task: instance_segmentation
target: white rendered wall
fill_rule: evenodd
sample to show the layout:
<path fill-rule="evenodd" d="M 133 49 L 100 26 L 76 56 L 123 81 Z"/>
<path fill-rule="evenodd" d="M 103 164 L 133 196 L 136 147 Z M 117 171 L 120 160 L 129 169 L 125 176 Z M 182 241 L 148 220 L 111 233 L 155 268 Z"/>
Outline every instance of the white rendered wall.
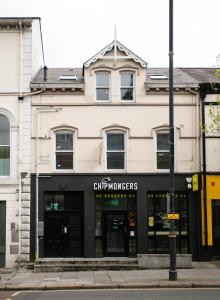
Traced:
<path fill-rule="evenodd" d="M 47 104 L 52 103 L 57 105 L 53 108 L 59 108 L 57 112 L 47 113 L 40 114 L 39 123 L 38 147 L 39 155 L 39 173 L 55 172 L 54 139 L 53 128 L 58 126 L 63 127 L 73 127 L 77 128 L 75 155 L 75 172 L 83 173 L 86 172 L 106 172 L 105 145 L 105 128 L 109 126 L 116 128 L 121 126 L 128 129 L 127 147 L 127 165 L 126 172 L 159 172 L 156 168 L 156 146 L 155 131 L 159 126 L 168 127 L 168 115 L 169 110 L 168 103 L 168 96 L 158 96 L 146 95 L 141 104 L 129 105 L 98 105 L 100 104 L 83 105 L 83 97 L 73 96 L 73 106 L 70 106 L 71 96 L 45 96 L 40 95 L 33 98 L 32 119 L 36 121 L 37 115 L 37 110 L 41 103 Z M 195 99 L 190 95 L 179 95 L 175 97 L 175 103 L 180 105 L 175 106 L 175 138 L 176 172 L 196 172 L 196 110 Z M 36 122 L 33 126 L 32 135 L 33 150 L 32 154 L 34 158 L 32 165 L 32 172 L 35 172 L 35 168 L 36 126 Z M 78 106 L 76 103 L 75 97 L 78 99 Z M 157 106 L 148 103 L 153 103 L 156 102 Z M 68 106 L 64 105 L 68 102 Z"/>
<path fill-rule="evenodd" d="M 18 258 L 25 261 L 29 261 L 30 243 L 29 239 L 30 235 L 30 175 L 31 153 L 31 96 L 24 97 L 24 100 L 19 102 L 18 97 L 30 92 L 30 81 L 35 71 L 41 67 L 42 56 L 41 45 L 36 45 L 40 41 L 39 22 L 35 22 L 35 29 L 32 37 L 32 28 L 22 30 L 22 37 L 19 29 L 11 29 L 0 31 L 0 66 L 0 113 L 8 112 L 13 120 L 11 128 L 11 172 L 10 176 L 0 177 L 0 201 L 6 201 L 6 267 L 16 266 Z M 21 190 L 20 217 L 21 223 L 19 227 L 19 182 L 19 172 L 24 173 L 21 183 Z M 20 248 L 19 245 L 19 241 L 12 237 L 12 228 L 15 224 L 16 230 L 20 229 Z M 33 50 L 32 40 L 33 36 L 35 45 Z M 19 255 L 19 247 L 20 249 L 20 258 Z"/>

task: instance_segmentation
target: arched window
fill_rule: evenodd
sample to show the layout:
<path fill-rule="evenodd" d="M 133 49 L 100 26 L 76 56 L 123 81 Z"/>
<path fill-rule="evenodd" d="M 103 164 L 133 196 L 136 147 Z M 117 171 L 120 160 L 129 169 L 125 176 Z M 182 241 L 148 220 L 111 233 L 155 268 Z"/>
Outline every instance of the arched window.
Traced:
<path fill-rule="evenodd" d="M 119 131 L 110 131 L 106 132 L 106 152 L 107 170 L 124 170 L 125 168 L 125 132 Z"/>
<path fill-rule="evenodd" d="M 73 142 L 74 138 L 74 133 L 70 131 L 65 130 L 62 130 L 55 132 L 55 152 L 56 170 L 73 170 L 73 166 L 74 148 Z"/>
<path fill-rule="evenodd" d="M 161 170 L 165 170 L 169 169 L 169 131 L 167 130 L 160 130 L 156 132 L 156 151 L 157 165 L 157 169 Z"/>
<path fill-rule="evenodd" d="M 5 115 L 1 114 L 0 115 L 0 176 L 9 176 L 10 174 L 10 124 L 9 120 Z"/>

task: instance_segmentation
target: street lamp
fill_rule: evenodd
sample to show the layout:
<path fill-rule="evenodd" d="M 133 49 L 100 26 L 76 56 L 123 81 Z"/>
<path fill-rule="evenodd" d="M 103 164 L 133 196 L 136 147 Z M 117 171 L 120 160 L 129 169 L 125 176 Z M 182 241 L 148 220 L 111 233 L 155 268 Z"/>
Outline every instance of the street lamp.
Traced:
<path fill-rule="evenodd" d="M 175 214 L 175 205 L 174 176 L 174 114 L 173 109 L 174 111 L 173 98 L 173 58 L 174 54 L 173 49 L 173 0 L 169 0 L 169 133 L 170 153 L 169 157 L 170 165 L 170 206 L 171 214 Z M 171 218 L 170 223 L 170 231 L 169 235 L 170 245 L 170 257 L 169 280 L 171 281 L 177 281 L 176 260 L 176 239 L 175 224 L 175 220 Z"/>

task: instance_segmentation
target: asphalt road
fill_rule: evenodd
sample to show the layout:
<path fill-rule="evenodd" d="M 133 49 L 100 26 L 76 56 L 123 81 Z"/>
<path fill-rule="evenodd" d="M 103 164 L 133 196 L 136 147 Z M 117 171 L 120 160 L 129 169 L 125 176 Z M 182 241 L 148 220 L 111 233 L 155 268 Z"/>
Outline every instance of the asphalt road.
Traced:
<path fill-rule="evenodd" d="M 0 300 L 11 299 L 10 296 L 15 292 L 7 291 L 0 291 Z"/>
<path fill-rule="evenodd" d="M 220 289 L 188 289 L 158 289 L 136 290 L 87 290 L 65 291 L 39 291 L 33 292 L 29 291 L 21 292 L 14 292 L 6 295 L 8 297 L 0 297 L 0 299 L 15 300 L 71 300 L 135 300 L 192 300 L 220 300 Z"/>

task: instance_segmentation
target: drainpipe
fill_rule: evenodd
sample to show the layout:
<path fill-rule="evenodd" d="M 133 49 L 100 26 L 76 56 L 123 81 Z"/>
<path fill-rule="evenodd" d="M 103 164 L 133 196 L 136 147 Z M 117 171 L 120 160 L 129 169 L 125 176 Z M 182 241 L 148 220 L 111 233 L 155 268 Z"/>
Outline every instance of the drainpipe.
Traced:
<path fill-rule="evenodd" d="M 208 237 L 207 224 L 207 189 L 206 172 L 207 174 L 206 167 L 206 135 L 204 129 L 202 132 L 202 151 L 203 155 L 202 160 L 202 167 L 203 187 L 203 193 L 204 213 L 204 226 L 205 250 L 205 256 L 207 256 Z M 202 125 L 204 128 L 205 122 L 205 100 L 207 92 L 206 88 L 203 87 L 200 93 L 200 97 L 202 105 Z"/>
<path fill-rule="evenodd" d="M 200 170 L 200 163 L 199 140 L 199 126 L 200 122 L 199 111 L 199 96 L 198 92 L 195 91 L 190 88 L 189 87 L 189 92 L 191 92 L 196 98 L 196 127 L 197 125 L 196 130 L 196 172 L 199 172 Z"/>
<path fill-rule="evenodd" d="M 23 99 L 24 99 L 22 95 L 23 85 L 23 58 L 22 52 L 23 50 L 23 43 L 22 41 L 23 37 L 22 24 L 20 20 L 19 22 L 20 36 L 20 65 L 19 84 L 19 98 L 18 96 L 19 104 L 19 152 L 18 177 L 19 183 L 18 206 L 18 214 L 19 233 L 18 231 L 19 238 L 18 243 L 19 241 L 18 258 L 18 264 L 20 268 L 21 256 L 21 187 L 22 189 L 21 183 L 22 177 L 21 179 L 22 163 L 22 123 L 23 103 Z"/>
<path fill-rule="evenodd" d="M 197 123 L 196 132 L 196 168 L 197 172 L 200 172 L 201 169 L 200 168 L 200 138 L 199 140 L 200 134 L 200 115 L 199 111 L 200 113 L 199 104 L 199 95 L 197 92 L 196 99 L 196 125 Z"/>
<path fill-rule="evenodd" d="M 38 229 L 38 221 L 39 221 L 38 217 L 39 211 L 38 207 L 39 199 L 39 148 L 40 128 L 40 114 L 43 113 L 59 112 L 62 108 L 44 108 L 46 109 L 41 108 L 37 108 L 37 112 L 36 129 L 36 145 L 35 143 L 36 151 L 36 166 L 35 164 L 36 170 L 36 193 L 35 212 L 35 261 L 37 261 L 39 257 L 39 248 Z"/>

